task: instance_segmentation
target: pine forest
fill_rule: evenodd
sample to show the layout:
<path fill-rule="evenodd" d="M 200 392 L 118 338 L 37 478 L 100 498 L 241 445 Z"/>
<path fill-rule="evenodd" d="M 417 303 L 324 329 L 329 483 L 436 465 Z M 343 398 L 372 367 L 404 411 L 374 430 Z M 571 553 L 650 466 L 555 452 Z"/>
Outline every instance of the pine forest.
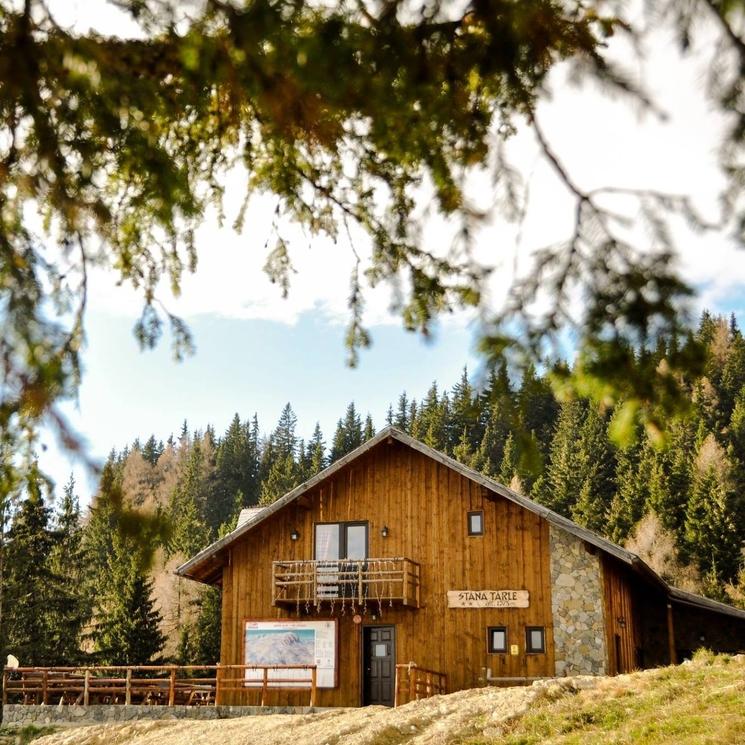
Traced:
<path fill-rule="evenodd" d="M 696 332 L 708 349 L 704 375 L 687 382 L 691 403 L 688 417 L 672 423 L 658 437 L 650 427 L 621 443 L 613 434 L 613 409 L 602 411 L 582 400 L 558 400 L 547 378 L 532 369 L 515 381 L 504 367 L 471 379 L 467 371 L 450 388 L 437 381 L 418 398 L 405 391 L 391 406 L 383 423 L 364 415 L 364 401 L 350 402 L 332 434 L 317 426 L 308 440 L 299 439 L 297 418 L 288 402 L 272 430 L 264 429 L 255 416 L 235 416 L 224 434 L 210 426 L 194 430 L 185 421 L 178 432 L 164 439 L 148 435 L 109 455 L 101 474 L 99 488 L 89 509 L 81 509 L 73 479 L 57 494 L 40 476 L 34 493 L 19 494 L 1 517 L 0 576 L 4 646 L 25 665 L 126 664 L 166 661 L 183 664 L 208 664 L 219 660 L 219 591 L 175 578 L 172 570 L 188 557 L 234 527 L 241 507 L 268 504 L 363 442 L 388 423 L 639 554 L 663 577 L 679 587 L 745 607 L 745 339 L 735 321 L 703 314 Z M 126 523 L 134 513 L 150 515 L 133 530 Z M 668 350 L 658 349 L 646 354 L 661 364 Z"/>

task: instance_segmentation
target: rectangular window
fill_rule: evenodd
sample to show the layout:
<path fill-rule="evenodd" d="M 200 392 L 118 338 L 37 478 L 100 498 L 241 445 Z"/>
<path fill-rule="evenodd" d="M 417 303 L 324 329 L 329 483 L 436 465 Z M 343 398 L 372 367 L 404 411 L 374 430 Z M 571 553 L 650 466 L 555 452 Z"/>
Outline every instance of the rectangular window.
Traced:
<path fill-rule="evenodd" d="M 315 523 L 315 537 L 314 558 L 319 561 L 331 561 L 343 559 L 356 560 L 363 560 L 367 558 L 368 540 L 368 524 L 364 522 L 346 522 L 342 523 Z"/>
<path fill-rule="evenodd" d="M 541 653 L 545 652 L 545 638 L 544 627 L 528 626 L 530 627 L 526 627 L 526 652 L 531 653 Z"/>
<path fill-rule="evenodd" d="M 468 535 L 472 536 L 483 535 L 484 531 L 483 518 L 483 511 L 471 511 L 467 513 L 468 519 Z"/>
<path fill-rule="evenodd" d="M 488 627 L 488 653 L 492 654 L 497 653 L 507 653 L 507 627 Z"/>

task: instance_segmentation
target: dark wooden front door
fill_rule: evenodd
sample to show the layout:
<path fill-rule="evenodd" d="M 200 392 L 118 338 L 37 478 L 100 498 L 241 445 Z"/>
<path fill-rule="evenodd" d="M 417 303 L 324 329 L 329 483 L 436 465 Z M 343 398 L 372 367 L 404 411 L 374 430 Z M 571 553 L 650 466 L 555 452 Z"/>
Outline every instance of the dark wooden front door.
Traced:
<path fill-rule="evenodd" d="M 363 705 L 381 705 L 392 706 L 394 702 L 395 668 L 395 626 L 370 626 L 363 628 Z"/>

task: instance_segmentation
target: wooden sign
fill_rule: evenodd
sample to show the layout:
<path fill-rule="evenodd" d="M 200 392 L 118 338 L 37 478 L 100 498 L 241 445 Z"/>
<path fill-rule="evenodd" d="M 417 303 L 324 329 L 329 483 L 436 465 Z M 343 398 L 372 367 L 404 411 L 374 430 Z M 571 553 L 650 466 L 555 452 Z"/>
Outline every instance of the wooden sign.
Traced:
<path fill-rule="evenodd" d="M 449 608 L 529 608 L 529 591 L 525 590 L 453 590 L 447 592 Z"/>

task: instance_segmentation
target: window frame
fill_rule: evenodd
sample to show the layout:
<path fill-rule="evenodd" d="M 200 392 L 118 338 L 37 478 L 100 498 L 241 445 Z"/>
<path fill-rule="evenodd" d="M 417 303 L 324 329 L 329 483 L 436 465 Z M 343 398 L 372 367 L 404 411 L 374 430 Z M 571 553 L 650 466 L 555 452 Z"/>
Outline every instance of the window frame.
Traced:
<path fill-rule="evenodd" d="M 525 626 L 525 634 L 526 654 L 545 654 L 546 650 L 546 643 L 545 626 Z M 539 631 L 541 635 L 541 648 L 534 648 L 532 644 L 531 634 L 535 631 Z"/>
<path fill-rule="evenodd" d="M 487 654 L 507 654 L 509 651 L 509 636 L 508 627 L 504 625 L 499 626 L 491 626 L 487 627 Z M 504 635 L 504 649 L 496 649 L 493 644 L 493 631 L 502 631 Z"/>
<path fill-rule="evenodd" d="M 479 510 L 472 510 L 467 512 L 467 533 L 469 537 L 474 536 L 483 536 L 485 527 L 484 522 L 484 510 L 483 509 Z M 480 520 L 480 524 L 481 530 L 477 532 L 472 530 L 471 517 L 479 514 Z"/>
<path fill-rule="evenodd" d="M 315 561 L 354 561 L 347 558 L 348 548 L 347 528 L 358 526 L 365 528 L 365 559 L 357 560 L 356 561 L 366 561 L 369 557 L 369 546 L 370 538 L 369 521 L 357 520 L 355 521 L 319 521 L 313 523 L 313 556 Z M 342 556 L 337 559 L 321 560 L 317 560 L 316 545 L 317 534 L 316 527 L 321 525 L 336 525 L 338 529 L 338 540 L 339 552 Z"/>

